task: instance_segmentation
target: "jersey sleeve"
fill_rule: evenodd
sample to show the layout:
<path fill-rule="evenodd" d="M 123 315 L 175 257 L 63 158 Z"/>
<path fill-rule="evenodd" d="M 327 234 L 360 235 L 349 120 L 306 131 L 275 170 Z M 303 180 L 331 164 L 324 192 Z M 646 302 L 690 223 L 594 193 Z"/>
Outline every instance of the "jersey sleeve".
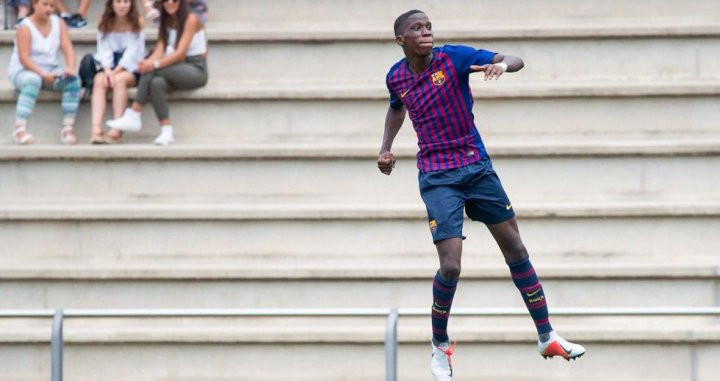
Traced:
<path fill-rule="evenodd" d="M 404 106 L 402 100 L 398 96 L 391 88 L 388 81 L 386 79 L 386 83 L 389 93 L 389 99 L 390 107 L 394 108 L 395 109 L 400 109 Z"/>
<path fill-rule="evenodd" d="M 465 74 L 470 73 L 470 65 L 480 65 L 491 64 L 494 58 L 497 53 L 490 51 L 481 49 L 477 49 L 467 46 L 459 45 L 451 46 L 449 45 L 444 47 L 444 52 L 449 55 L 458 73 Z"/>

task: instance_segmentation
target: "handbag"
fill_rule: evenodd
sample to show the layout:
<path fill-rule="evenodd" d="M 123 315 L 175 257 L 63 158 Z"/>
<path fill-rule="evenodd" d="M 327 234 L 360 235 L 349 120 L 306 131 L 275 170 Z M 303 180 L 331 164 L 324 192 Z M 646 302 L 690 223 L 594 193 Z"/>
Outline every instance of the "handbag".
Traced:
<path fill-rule="evenodd" d="M 87 95 L 91 94 L 92 92 L 94 82 L 94 78 L 98 70 L 97 64 L 92 54 L 86 54 L 82 59 L 80 63 L 78 72 L 81 82 L 81 86 L 85 88 L 86 94 Z"/>

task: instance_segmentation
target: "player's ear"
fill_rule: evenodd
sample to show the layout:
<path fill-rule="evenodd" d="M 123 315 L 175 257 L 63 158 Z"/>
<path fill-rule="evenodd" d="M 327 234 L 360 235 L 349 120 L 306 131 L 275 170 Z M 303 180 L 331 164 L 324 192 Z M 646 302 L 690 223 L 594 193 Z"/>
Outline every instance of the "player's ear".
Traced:
<path fill-rule="evenodd" d="M 397 36 L 396 37 L 396 43 L 400 46 L 404 46 L 404 37 L 405 36 L 399 35 Z"/>

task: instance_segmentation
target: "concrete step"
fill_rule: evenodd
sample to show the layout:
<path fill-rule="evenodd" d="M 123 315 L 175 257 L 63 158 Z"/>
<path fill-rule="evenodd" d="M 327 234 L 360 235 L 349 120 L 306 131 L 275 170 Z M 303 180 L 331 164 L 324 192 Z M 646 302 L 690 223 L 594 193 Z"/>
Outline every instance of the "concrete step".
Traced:
<path fill-rule="evenodd" d="M 610 80 L 638 80 L 703 79 L 717 77 L 720 67 L 719 16 L 717 20 L 648 24 L 631 20 L 610 23 L 566 22 L 544 22 L 540 24 L 487 25 L 478 30 L 473 26 L 450 24 L 445 28 L 437 25 L 437 44 L 463 44 L 523 57 L 526 65 L 521 73 L 505 76 L 504 81 L 524 83 L 528 81 L 583 79 Z M 212 79 L 232 78 L 236 81 L 255 83 L 289 83 L 301 81 L 325 83 L 346 83 L 360 80 L 382 84 L 390 67 L 402 57 L 402 51 L 394 42 L 390 24 L 378 28 L 365 25 L 349 31 L 345 26 L 306 27 L 287 28 L 275 26 L 271 30 L 225 23 L 209 26 L 209 72 Z M 95 51 L 96 30 L 87 29 L 72 33 L 77 58 Z M 14 33 L 4 31 L 0 36 L 0 62 L 9 62 L 12 53 Z M 149 49 L 158 33 L 149 29 Z M 666 51 L 673 51 L 678 59 L 667 60 Z M 617 57 L 623 57 L 621 70 L 614 69 L 618 64 Z M 288 57 L 292 57 L 292 65 L 288 65 Z"/>
<path fill-rule="evenodd" d="M 431 279 L 437 267 L 436 257 L 429 247 L 426 255 L 421 256 L 385 254 L 381 259 L 377 255 L 355 256 L 244 256 L 233 259 L 221 259 L 198 255 L 194 258 L 87 259 L 54 257 L 2 259 L 0 309 L 73 308 L 325 308 L 329 306 L 340 308 L 413 307 L 423 308 L 429 305 Z M 644 266 L 631 257 L 599 258 L 537 256 L 532 258 L 552 307 L 597 307 L 600 297 L 602 306 L 639 308 L 662 307 L 699 307 L 719 304 L 720 272 L 717 263 L 707 258 L 695 258 L 683 255 L 676 258 L 645 258 Z M 499 254 L 493 260 L 469 254 L 464 258 L 462 279 L 453 306 L 459 308 L 523 308 L 522 300 L 509 278 L 508 270 Z"/>
<path fill-rule="evenodd" d="M 0 207 L 0 234 L 8 257 L 19 256 L 29 257 L 62 255 L 102 258 L 145 256 L 245 255 L 363 255 L 370 253 L 418 254 L 432 251 L 425 210 L 420 203 L 387 205 L 352 203 L 288 203 L 266 204 L 255 202 L 246 204 L 227 203 L 97 204 L 5 204 Z M 717 198 L 670 199 L 666 200 L 646 198 L 641 200 L 572 201 L 568 200 L 514 203 L 525 242 L 532 254 L 632 255 L 637 258 L 675 252 L 714 256 L 720 240 L 715 231 L 720 221 L 720 203 Z M 482 225 L 468 223 L 465 230 L 467 251 L 497 257 L 497 247 Z"/>
<path fill-rule="evenodd" d="M 390 3 L 377 0 L 365 1 L 361 4 L 353 1 L 313 0 L 294 1 L 286 0 L 263 1 L 259 0 L 212 0 L 209 5 L 210 9 L 209 15 L 211 23 L 220 22 L 235 22 L 241 25 L 252 24 L 278 25 L 291 24 L 304 24 L 310 26 L 320 23 L 348 24 L 353 25 L 374 24 L 387 25 L 389 32 L 396 16 L 410 9 L 420 9 L 430 14 L 436 22 L 459 22 L 474 25 L 482 25 L 489 22 L 535 22 L 539 19 L 575 19 L 586 20 L 624 18 L 630 18 L 651 21 L 655 19 L 674 18 L 710 17 L 720 15 L 720 7 L 712 0 L 692 1 L 684 0 L 669 2 L 654 0 L 642 0 L 628 4 L 619 0 L 613 0 L 600 2 L 561 0 L 542 6 L 531 0 L 516 0 L 503 7 L 494 7 L 491 1 L 450 0 L 440 4 L 430 0 L 409 1 L 405 0 L 394 1 Z M 98 20 L 102 10 L 101 3 L 91 5 L 90 14 L 91 25 Z M 67 4 L 72 4 L 76 1 L 65 0 Z"/>
<path fill-rule="evenodd" d="M 74 380 L 93 380 L 99 377 L 105 380 L 237 380 L 238 373 L 251 380 L 384 380 L 384 319 L 253 318 L 248 319 L 67 319 L 65 330 L 65 376 Z M 715 319 L 692 317 L 680 318 L 633 318 L 623 317 L 554 319 L 556 329 L 565 336 L 586 346 L 587 356 L 571 364 L 558 359 L 546 362 L 536 352 L 534 333 L 526 318 L 455 318 L 450 321 L 451 332 L 459 342 L 453 362 L 455 377 L 465 380 L 600 380 L 681 381 L 692 380 L 711 381 L 716 379 L 715 359 L 720 352 L 720 330 Z M 49 372 L 48 341 L 50 322 L 41 318 L 35 321 L 4 319 L 0 323 L 0 355 L 11 360 L 0 363 L 0 374 L 7 375 L 14 381 L 45 379 Z M 428 318 L 400 318 L 399 378 L 419 380 L 429 377 Z"/>
<path fill-rule="evenodd" d="M 720 81 L 611 82 L 581 81 L 577 82 L 493 83 L 474 84 L 476 122 L 483 136 L 538 134 L 672 134 L 717 133 L 719 126 L 717 118 L 720 108 L 716 99 L 720 91 Z M 224 85 L 214 83 L 199 91 L 177 93 L 172 96 L 171 118 L 175 121 L 177 142 L 222 142 L 226 143 L 249 142 L 325 142 L 370 141 L 378 145 L 382 135 L 385 112 L 387 108 L 387 92 L 381 84 L 327 85 Z M 30 129 L 41 144 L 55 144 L 59 139 L 59 127 L 53 128 L 60 121 L 59 98 L 58 94 L 44 92 L 30 123 Z M 8 86 L 0 94 L 0 124 L 10 126 L 14 124 L 15 94 Z M 149 106 L 144 112 L 145 129 L 140 133 L 127 135 L 127 142 L 151 142 L 158 131 L 154 113 Z M 87 141 L 89 130 L 89 104 L 85 102 L 81 105 L 77 123 L 80 139 Z M 414 134 L 408 120 L 398 142 L 414 143 Z M 10 142 L 10 133 L 0 136 L 1 141 Z"/>
<path fill-rule="evenodd" d="M 377 147 L 376 143 L 312 144 L 178 145 L 161 149 L 151 146 L 129 145 L 105 147 L 90 146 L 68 147 L 38 145 L 30 147 L 4 146 L 0 150 L 0 202 L 103 201 L 121 202 L 230 200 L 243 201 L 311 202 L 317 200 L 352 202 L 362 200 L 378 204 L 390 204 L 400 202 L 419 202 L 415 153 L 417 149 L 404 143 L 395 145 L 398 164 L 392 176 L 381 176 L 376 167 Z M 720 176 L 709 176 L 720 164 L 720 135 L 630 139 L 623 136 L 544 138 L 490 139 L 488 145 L 494 164 L 512 200 L 516 202 L 541 199 L 591 199 L 600 201 L 615 197 L 720 197 Z M 544 176 L 536 176 L 538 168 L 543 168 Z"/>

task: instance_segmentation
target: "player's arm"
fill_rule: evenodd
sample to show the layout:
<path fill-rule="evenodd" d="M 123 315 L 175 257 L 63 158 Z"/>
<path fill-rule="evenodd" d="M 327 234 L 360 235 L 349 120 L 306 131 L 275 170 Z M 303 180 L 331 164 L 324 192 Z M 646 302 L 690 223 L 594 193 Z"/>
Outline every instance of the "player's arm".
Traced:
<path fill-rule="evenodd" d="M 391 152 L 392 144 L 404 121 L 406 114 L 406 109 L 404 105 L 401 108 L 395 108 L 389 106 L 386 116 L 384 133 L 377 163 L 379 169 L 383 174 L 390 175 L 395 164 L 395 157 Z"/>
<path fill-rule="evenodd" d="M 520 70 L 524 67 L 524 63 L 520 57 L 500 54 L 496 54 L 493 59 L 491 64 L 481 65 L 471 65 L 470 68 L 471 73 L 476 72 L 485 72 L 484 80 L 493 79 L 498 79 L 504 72 L 516 72 Z"/>

